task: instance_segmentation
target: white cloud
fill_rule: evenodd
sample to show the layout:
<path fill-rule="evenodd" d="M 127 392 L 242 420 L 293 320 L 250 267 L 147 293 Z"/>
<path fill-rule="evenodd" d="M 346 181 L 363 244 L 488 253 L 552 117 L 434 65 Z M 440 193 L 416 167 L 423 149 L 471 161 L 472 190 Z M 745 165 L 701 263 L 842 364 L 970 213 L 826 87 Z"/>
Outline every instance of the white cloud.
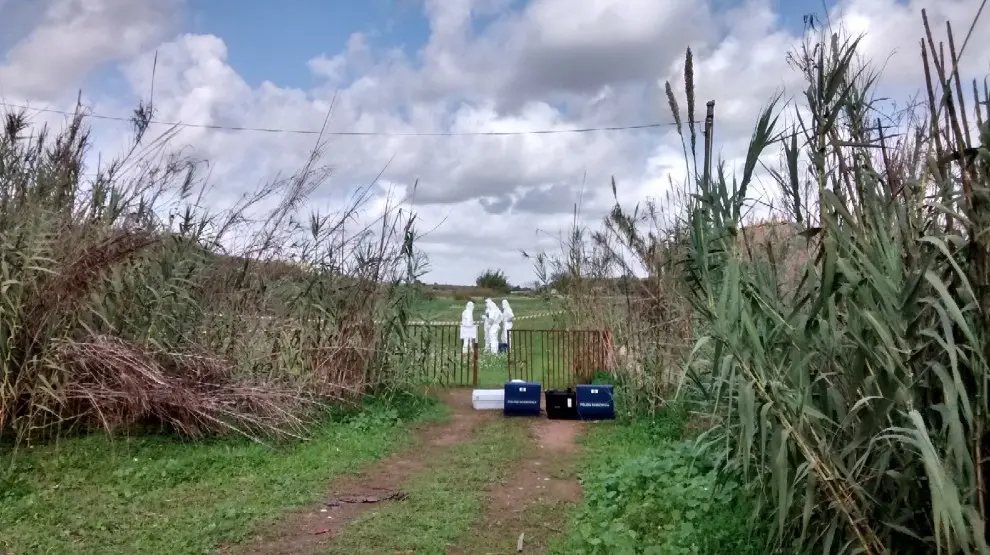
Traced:
<path fill-rule="evenodd" d="M 32 32 L 6 52 L 0 65 L 0 82 L 5 96 L 24 97 L 40 100 L 49 100 L 53 95 L 78 90 L 90 73 L 106 63 L 126 61 L 162 38 L 176 20 L 175 16 L 182 4 L 179 0 L 136 1 L 127 0 L 51 0 Z M 0 6 L 3 10 L 13 7 Z"/>
<path fill-rule="evenodd" d="M 682 58 L 686 46 L 694 49 L 698 118 L 703 120 L 705 100 L 716 99 L 716 147 L 727 160 L 739 159 L 759 109 L 778 90 L 801 93 L 801 78 L 787 63 L 786 55 L 803 37 L 783 27 L 769 0 L 747 0 L 731 11 L 715 11 L 709 3 L 684 0 L 653 2 L 634 0 L 535 0 L 513 12 L 507 0 L 430 0 L 424 5 L 432 34 L 419 51 L 375 48 L 356 32 L 341 52 L 313 52 L 311 60 L 288 61 L 308 68 L 320 84 L 305 90 L 268 82 L 252 87 L 230 64 L 222 36 L 179 34 L 170 25 L 182 15 L 182 4 L 157 0 L 57 0 L 24 39 L 7 51 L 0 66 L 0 84 L 5 98 L 49 102 L 72 93 L 91 73 L 112 63 L 121 67 L 131 90 L 125 95 L 92 99 L 101 112 L 124 113 L 151 90 L 154 51 L 158 53 L 153 96 L 158 119 L 214 125 L 293 129 L 319 129 L 335 95 L 330 130 L 400 134 L 578 128 L 669 121 L 662 83 L 668 79 L 683 100 Z M 623 203 L 663 197 L 671 176 L 680 180 L 684 168 L 679 140 L 669 127 L 652 132 L 613 132 L 543 135 L 424 137 L 382 136 L 334 136 L 325 153 L 336 174 L 311 199 L 314 209 L 335 204 L 379 173 L 401 197 L 419 180 L 414 199 L 423 230 L 438 226 L 422 243 L 435 269 L 426 281 L 466 282 L 487 266 L 503 267 L 517 283 L 533 280 L 530 264 L 518 252 L 556 246 L 555 233 L 570 223 L 574 201 L 580 200 L 586 221 L 597 221 L 611 203 L 610 176 L 616 175 Z M 980 1 L 843 0 L 830 13 L 833 23 L 868 34 L 861 51 L 879 63 L 892 54 L 884 72 L 884 86 L 905 97 L 919 84 L 918 40 L 922 35 L 920 8 L 926 6 L 936 33 L 943 33 L 946 18 L 952 20 L 960 43 Z M 317 139 L 313 135 L 236 132 L 184 127 L 176 139 L 211 162 L 215 189 L 226 200 L 273 175 L 300 167 Z M 963 70 L 982 78 L 990 52 L 990 26 L 984 18 L 967 47 Z M 381 209 L 379 196 L 368 213 Z"/>
<path fill-rule="evenodd" d="M 864 34 L 859 50 L 863 55 L 874 60 L 879 64 L 887 61 L 884 71 L 884 81 L 890 85 L 908 85 L 912 87 L 922 79 L 923 69 L 920 63 L 920 41 L 923 36 L 921 10 L 926 9 L 936 46 L 944 39 L 947 21 L 952 24 L 957 48 L 961 48 L 972 20 L 979 6 L 979 2 L 970 0 L 958 1 L 928 1 L 912 0 L 906 3 L 893 0 L 856 0 L 842 5 L 833 11 L 838 20 L 854 35 Z M 990 21 L 984 16 L 974 29 L 960 65 L 961 73 L 981 78 L 990 70 Z"/>

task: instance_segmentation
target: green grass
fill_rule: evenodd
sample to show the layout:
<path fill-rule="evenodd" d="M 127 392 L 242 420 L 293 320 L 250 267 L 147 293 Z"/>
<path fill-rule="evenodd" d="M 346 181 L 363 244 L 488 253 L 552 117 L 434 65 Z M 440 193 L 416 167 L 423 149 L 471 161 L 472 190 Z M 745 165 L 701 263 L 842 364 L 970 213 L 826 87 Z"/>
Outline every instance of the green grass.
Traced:
<path fill-rule="evenodd" d="M 409 495 L 408 499 L 367 513 L 344 529 L 329 553 L 350 555 L 392 553 L 445 553 L 449 544 L 477 525 L 482 513 L 485 490 L 494 483 L 505 479 L 511 474 L 513 461 L 523 457 L 529 444 L 527 436 L 529 420 L 499 419 L 483 426 L 472 441 L 453 447 L 433 463 L 431 471 L 411 480 L 403 489 Z"/>
<path fill-rule="evenodd" d="M 515 330 L 535 330 L 532 334 L 516 334 L 517 341 L 511 362 L 512 378 L 540 382 L 546 388 L 563 388 L 573 385 L 575 378 L 572 374 L 571 363 L 582 356 L 582 350 L 594 348 L 595 343 L 590 343 L 578 336 L 552 333 L 554 331 L 566 331 L 553 314 L 542 317 L 519 321 L 514 327 Z M 509 377 L 509 362 L 506 355 L 489 355 L 482 352 L 479 356 L 479 387 L 501 386 Z M 589 359 L 594 357 L 591 351 L 586 350 Z M 600 367 L 594 371 L 600 371 L 605 369 Z"/>
<path fill-rule="evenodd" d="M 330 478 L 354 471 L 410 442 L 404 420 L 437 418 L 444 414 L 442 406 L 432 403 L 389 405 L 374 403 L 361 412 L 329 419 L 310 440 L 271 448 L 245 440 L 220 439 L 193 443 L 165 437 L 146 436 L 111 440 L 101 435 L 64 439 L 60 444 L 22 450 L 15 459 L 17 467 L 0 485 L 0 551 L 15 553 L 71 553 L 75 554 L 140 553 L 204 553 L 221 543 L 242 541 L 256 526 L 269 522 L 290 509 L 312 502 Z"/>
<path fill-rule="evenodd" d="M 705 457 L 699 456 L 693 441 L 685 439 L 684 425 L 686 420 L 683 412 L 671 409 L 653 421 L 622 421 L 597 423 L 581 438 L 584 454 L 578 466 L 586 498 L 571 514 L 567 530 L 552 547 L 551 552 L 559 555 L 606 554 L 618 555 L 648 553 L 659 555 L 756 555 L 765 553 L 765 533 L 749 522 L 752 507 L 736 483 L 730 481 L 724 488 L 717 488 L 715 473 Z"/>
<path fill-rule="evenodd" d="M 478 382 L 478 386 L 482 388 L 501 387 L 509 378 L 507 367 L 506 355 L 502 354 L 498 355 L 489 355 L 479 354 L 478 373 L 479 377 Z"/>
<path fill-rule="evenodd" d="M 560 322 L 558 317 L 552 315 L 521 322 L 515 329 L 524 330 L 542 330 L 536 333 L 517 335 L 517 343 L 512 368 L 513 377 L 541 382 L 545 388 L 562 388 L 574 385 L 574 363 L 582 359 L 588 362 L 595 360 L 600 355 L 592 350 L 602 346 L 590 336 L 582 336 L 565 333 L 551 333 L 558 330 L 562 332 L 568 329 Z M 589 372 L 592 374 L 605 368 L 595 368 Z"/>
<path fill-rule="evenodd" d="M 547 387 L 563 385 L 564 379 L 562 370 L 552 374 L 545 359 L 548 337 L 546 333 L 534 333 L 526 343 L 517 346 L 512 378 L 525 379 L 542 383 Z M 500 386 L 510 379 L 507 354 L 490 355 L 483 352 L 479 356 L 479 387 Z M 560 327 L 553 315 L 542 316 L 542 317 L 517 321 L 514 330 L 553 330 Z"/>

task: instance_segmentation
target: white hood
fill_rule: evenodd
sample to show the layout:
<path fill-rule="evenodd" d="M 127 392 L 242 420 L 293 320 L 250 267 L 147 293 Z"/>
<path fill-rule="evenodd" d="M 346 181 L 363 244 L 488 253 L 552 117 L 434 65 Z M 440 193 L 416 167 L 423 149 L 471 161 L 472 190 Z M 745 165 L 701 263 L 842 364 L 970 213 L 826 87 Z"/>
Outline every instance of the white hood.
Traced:
<path fill-rule="evenodd" d="M 507 299 L 503 299 L 501 305 L 502 303 L 502 312 L 506 314 L 513 314 L 513 312 L 509 303 Z"/>

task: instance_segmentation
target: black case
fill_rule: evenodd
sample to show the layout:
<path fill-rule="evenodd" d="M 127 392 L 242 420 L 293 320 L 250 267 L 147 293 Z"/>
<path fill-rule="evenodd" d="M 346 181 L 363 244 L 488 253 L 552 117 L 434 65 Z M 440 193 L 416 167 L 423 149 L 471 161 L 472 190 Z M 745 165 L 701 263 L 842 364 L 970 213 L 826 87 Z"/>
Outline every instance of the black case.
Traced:
<path fill-rule="evenodd" d="M 576 394 L 573 389 L 569 388 L 565 390 L 559 389 L 549 389 L 545 391 L 545 405 L 548 419 L 574 420 L 578 418 L 576 398 Z"/>

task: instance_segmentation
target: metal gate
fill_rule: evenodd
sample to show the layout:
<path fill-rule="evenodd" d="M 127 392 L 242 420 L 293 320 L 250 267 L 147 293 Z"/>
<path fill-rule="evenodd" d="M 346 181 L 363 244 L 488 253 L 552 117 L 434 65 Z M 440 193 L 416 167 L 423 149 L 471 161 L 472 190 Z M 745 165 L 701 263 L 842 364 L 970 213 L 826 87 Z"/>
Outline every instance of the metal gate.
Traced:
<path fill-rule="evenodd" d="M 546 330 L 512 329 L 509 333 L 509 347 L 507 361 L 509 378 L 540 382 L 545 389 L 571 387 L 580 383 L 589 383 L 596 372 L 608 371 L 613 349 L 612 335 L 610 330 Z"/>
<path fill-rule="evenodd" d="M 410 339 L 416 364 L 420 370 L 420 378 L 427 382 L 447 386 L 476 386 L 478 382 L 478 342 L 472 342 L 465 353 L 460 336 L 460 325 L 438 324 L 423 324 L 409 326 Z"/>

